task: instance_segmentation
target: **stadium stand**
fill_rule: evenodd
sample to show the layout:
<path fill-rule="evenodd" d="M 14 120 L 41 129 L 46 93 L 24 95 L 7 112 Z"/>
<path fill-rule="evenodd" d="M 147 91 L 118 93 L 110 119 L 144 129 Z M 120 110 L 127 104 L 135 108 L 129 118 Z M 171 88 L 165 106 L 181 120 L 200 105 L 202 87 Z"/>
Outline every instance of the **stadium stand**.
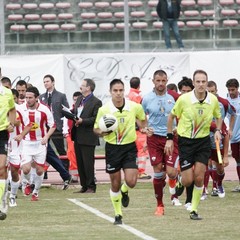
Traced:
<path fill-rule="evenodd" d="M 77 46 L 82 51 L 89 49 L 88 44 L 91 43 L 91 50 L 98 51 L 100 47 L 102 51 L 122 51 L 124 44 L 124 1 L 104 0 L 106 1 L 96 0 L 89 1 L 81 0 L 44 0 L 30 0 L 12 1 L 4 0 L 4 11 L 5 47 L 8 52 L 23 52 L 34 51 L 37 43 L 39 51 L 46 52 L 53 52 L 61 50 L 68 51 L 75 50 Z M 240 10 L 240 0 L 181 0 L 182 12 L 179 21 L 181 34 L 186 47 L 190 49 L 202 49 L 211 48 L 213 40 L 218 49 L 225 49 L 230 46 L 236 48 L 239 46 L 238 41 L 240 30 L 239 26 Z M 143 0 L 139 1 L 136 0 L 132 1 L 128 1 L 129 13 L 129 37 L 132 50 L 147 51 L 157 48 L 165 50 L 164 41 L 162 34 L 162 24 L 158 17 L 156 12 L 157 0 Z"/>

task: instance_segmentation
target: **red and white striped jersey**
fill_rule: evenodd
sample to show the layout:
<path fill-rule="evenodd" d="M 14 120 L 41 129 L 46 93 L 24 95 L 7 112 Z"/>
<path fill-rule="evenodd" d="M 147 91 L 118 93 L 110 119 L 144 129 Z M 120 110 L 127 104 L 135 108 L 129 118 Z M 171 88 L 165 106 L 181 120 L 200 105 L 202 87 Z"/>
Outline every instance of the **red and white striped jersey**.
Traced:
<path fill-rule="evenodd" d="M 19 111 L 22 116 L 23 123 L 24 127 L 30 123 L 32 124 L 32 127 L 29 133 L 25 136 L 24 140 L 34 141 L 38 141 L 40 140 L 46 135 L 47 131 L 47 127 L 51 128 L 56 126 L 53 116 L 49 108 L 43 104 L 42 103 L 38 103 L 38 105 L 36 109 L 32 110 L 28 108 L 26 103 L 19 105 Z M 24 116 L 27 116 L 28 120 L 29 121 L 26 120 Z"/>
<path fill-rule="evenodd" d="M 22 116 L 19 112 L 19 105 L 17 104 L 15 104 L 16 112 L 17 110 L 16 117 L 17 121 L 19 121 L 21 122 L 20 126 L 18 126 L 14 127 L 14 131 L 9 133 L 9 139 L 8 144 L 9 148 L 9 152 L 11 155 L 15 155 L 20 154 L 20 149 L 21 142 L 18 142 L 14 140 L 14 137 L 18 135 L 22 132 L 23 128 L 22 122 Z M 28 117 L 27 119 L 26 117 L 26 121 L 28 121 L 27 125 L 28 123 L 29 125 Z"/>

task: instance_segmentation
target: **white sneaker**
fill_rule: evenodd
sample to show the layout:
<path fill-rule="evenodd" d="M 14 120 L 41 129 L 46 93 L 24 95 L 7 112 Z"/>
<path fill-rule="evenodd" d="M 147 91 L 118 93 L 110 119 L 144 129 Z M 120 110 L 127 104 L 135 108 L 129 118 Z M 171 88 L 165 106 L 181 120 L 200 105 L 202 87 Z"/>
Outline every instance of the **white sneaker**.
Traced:
<path fill-rule="evenodd" d="M 173 200 L 171 201 L 174 206 L 181 206 L 182 205 L 179 200 L 178 198 L 173 198 Z"/>
<path fill-rule="evenodd" d="M 9 207 L 16 207 L 17 206 L 16 199 L 14 197 L 10 197 L 12 198 L 9 198 Z"/>
<path fill-rule="evenodd" d="M 218 194 L 219 198 L 224 198 L 225 196 L 225 191 L 223 186 L 218 186 Z"/>
<path fill-rule="evenodd" d="M 232 191 L 233 192 L 240 192 L 240 185 L 239 185 L 235 187 Z"/>
<path fill-rule="evenodd" d="M 185 204 L 184 207 L 185 207 L 187 211 L 191 211 L 191 202 L 189 202 Z"/>
<path fill-rule="evenodd" d="M 205 193 L 203 193 L 200 199 L 202 201 L 206 200 L 207 198 L 207 194 Z"/>

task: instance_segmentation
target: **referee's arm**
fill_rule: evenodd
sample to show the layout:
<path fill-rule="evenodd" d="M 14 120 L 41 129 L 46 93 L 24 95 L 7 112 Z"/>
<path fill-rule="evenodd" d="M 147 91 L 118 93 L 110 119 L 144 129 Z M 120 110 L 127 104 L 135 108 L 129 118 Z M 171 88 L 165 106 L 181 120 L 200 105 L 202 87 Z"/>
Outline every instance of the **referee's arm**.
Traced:
<path fill-rule="evenodd" d="M 170 156 L 171 155 L 172 155 L 174 148 L 173 137 L 173 133 L 172 128 L 174 119 L 176 116 L 171 113 L 170 113 L 168 117 L 167 128 L 167 139 L 164 150 L 165 154 Z"/>

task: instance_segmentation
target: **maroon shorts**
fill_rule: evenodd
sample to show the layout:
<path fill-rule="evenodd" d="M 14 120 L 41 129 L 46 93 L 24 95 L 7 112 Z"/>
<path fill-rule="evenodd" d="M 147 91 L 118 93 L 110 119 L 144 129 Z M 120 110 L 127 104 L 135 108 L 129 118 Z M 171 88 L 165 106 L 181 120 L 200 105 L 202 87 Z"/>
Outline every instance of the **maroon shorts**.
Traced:
<path fill-rule="evenodd" d="M 236 143 L 231 143 L 231 146 L 232 156 L 236 161 L 240 160 L 240 142 Z"/>
<path fill-rule="evenodd" d="M 174 150 L 172 155 L 170 156 L 169 156 L 164 153 L 164 149 L 166 142 L 166 137 L 164 136 L 152 135 L 152 136 L 147 138 L 147 143 L 149 155 L 151 163 L 152 166 L 159 165 L 157 164 L 161 163 L 165 166 L 168 166 L 178 168 L 178 164 L 176 160 L 178 159 L 178 150 L 177 139 L 178 138 L 174 137 Z"/>
<path fill-rule="evenodd" d="M 211 157 L 210 155 L 211 160 L 217 162 L 218 164 L 219 160 L 218 162 L 217 150 L 215 149 L 211 149 Z M 222 157 L 224 153 L 224 150 L 222 149 L 220 149 L 221 153 Z"/>

